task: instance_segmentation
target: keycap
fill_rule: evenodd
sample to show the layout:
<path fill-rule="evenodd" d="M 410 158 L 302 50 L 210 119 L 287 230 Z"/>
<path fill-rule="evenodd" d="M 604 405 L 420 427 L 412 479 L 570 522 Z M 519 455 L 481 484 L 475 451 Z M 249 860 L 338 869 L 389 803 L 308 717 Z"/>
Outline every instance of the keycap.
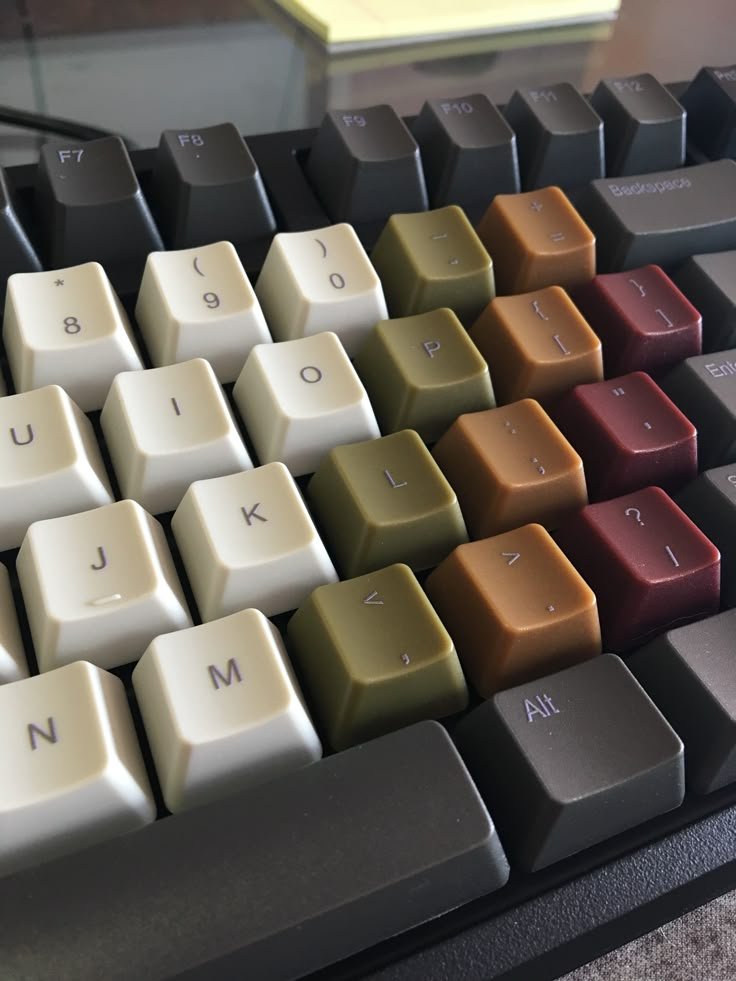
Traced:
<path fill-rule="evenodd" d="M 560 286 L 551 286 L 533 292 L 495 298 L 481 314 L 469 330 L 470 337 L 493 370 L 494 389 L 499 403 L 510 403 L 526 398 L 533 398 L 545 406 L 577 384 L 603 380 L 603 360 L 601 342 L 565 291 Z"/>
<path fill-rule="evenodd" d="M 577 286 L 592 279 L 596 270 L 596 237 L 573 208 L 565 194 L 557 187 L 546 188 L 518 195 L 497 195 L 483 216 L 477 228 L 478 236 L 493 258 L 496 289 L 499 294 L 518 294 L 556 285 L 566 288 Z"/>
<path fill-rule="evenodd" d="M 469 326 L 495 294 L 493 263 L 461 208 L 451 205 L 440 209 L 412 214 L 393 214 L 380 235 L 371 254 L 371 260 L 381 280 L 391 317 L 411 316 L 446 306 L 452 308 L 463 323 Z"/>
<path fill-rule="evenodd" d="M 136 372 L 123 372 L 114 379 L 100 417 L 101 426 L 122 496 L 136 501 L 152 514 L 175 510 L 192 481 L 238 472 L 252 467 L 252 462 L 237 429 L 223 392 L 209 363 L 200 358 L 178 364 Z"/>
<path fill-rule="evenodd" d="M 688 138 L 703 152 L 713 158 L 736 157 L 736 65 L 729 66 L 702 68 L 683 94 L 681 100 L 688 114 Z"/>
<path fill-rule="evenodd" d="M 598 273 L 604 273 L 632 269 L 652 263 L 668 267 L 684 260 L 694 254 L 736 248 L 736 161 L 722 160 L 676 169 L 641 175 L 594 181 L 580 206 L 583 217 L 597 237 Z"/>
<path fill-rule="evenodd" d="M 457 545 L 467 540 L 467 532 L 455 493 L 417 434 L 410 429 L 373 440 L 336 447 L 327 454 L 307 486 L 307 498 L 338 570 L 343 578 L 352 578 L 397 562 L 405 562 L 414 572 L 433 567 Z"/>
<path fill-rule="evenodd" d="M 486 207 L 496 193 L 519 193 L 520 184 L 515 133 L 485 94 L 477 93 L 470 95 L 427 100 L 411 126 L 411 131 L 419 146 L 430 203 L 433 208 L 453 203 L 471 211 Z"/>
<path fill-rule="evenodd" d="M 597 501 L 627 493 L 652 484 L 674 493 L 697 474 L 698 432 L 689 420 L 652 380 L 645 372 L 634 372 L 613 379 L 577 386 L 556 404 L 552 413 L 555 423 L 582 458 L 590 500 Z"/>
<path fill-rule="evenodd" d="M 639 370 L 657 374 L 687 358 L 702 353 L 702 319 L 700 314 L 658 265 L 650 265 L 625 272 L 598 275 L 589 283 L 577 288 L 574 295 L 575 302 L 589 323 L 595 324 L 596 334 L 602 339 L 605 373 L 609 378 Z"/>
<path fill-rule="evenodd" d="M 101 409 L 114 376 L 120 372 L 140 369 L 142 364 L 127 317 L 101 265 L 95 261 L 78 266 L 46 272 L 16 274 L 8 280 L 3 327 L 3 338 L 16 391 L 25 392 L 51 384 L 61 384 L 84 412 Z"/>
<path fill-rule="evenodd" d="M 381 321 L 370 334 L 354 360 L 354 366 L 365 387 L 383 433 L 388 434 L 407 428 L 415 430 L 427 443 L 437 440 L 459 414 L 495 407 L 494 393 L 487 364 L 471 340 L 452 309 L 442 308 L 422 314 Z"/>
<path fill-rule="evenodd" d="M 169 248 L 186 249 L 225 240 L 239 246 L 275 233 L 276 223 L 256 163 L 236 127 L 231 122 L 197 129 L 163 131 L 154 159 L 151 192 L 159 225 Z"/>
<path fill-rule="evenodd" d="M 317 588 L 294 614 L 288 625 L 288 645 L 329 744 L 337 751 L 424 719 L 438 718 L 458 712 L 467 707 L 468 691 L 453 643 L 410 569 L 404 564 L 395 564 L 370 574 Z"/>
<path fill-rule="evenodd" d="M 528 524 L 509 532 L 459 546 L 430 574 L 424 585 L 430 600 L 453 639 L 465 673 L 480 696 L 486 698 L 497 691 L 600 654 L 601 638 L 595 595 L 549 535 L 539 524 Z"/>
<path fill-rule="evenodd" d="M 504 116 L 517 135 L 519 162 L 522 186 L 527 190 L 555 185 L 565 190 L 575 188 L 604 175 L 603 123 L 593 108 L 570 83 L 564 82 L 543 88 L 515 91 L 504 110 Z"/>
<path fill-rule="evenodd" d="M 327 452 L 335 445 L 379 437 L 380 433 L 368 396 L 338 337 L 333 332 L 324 332 L 295 340 L 256 346 L 251 352 L 234 386 L 233 396 L 261 463 L 282 461 L 295 476 L 314 472 Z"/>
<path fill-rule="evenodd" d="M 269 616 L 295 609 L 318 585 L 337 580 L 337 574 L 295 483 L 284 463 L 276 462 L 238 474 L 194 482 L 184 496 L 172 519 L 172 527 L 202 621 L 210 621 L 253 606 Z"/>
<path fill-rule="evenodd" d="M 686 113 L 682 106 L 657 79 L 648 73 L 603 80 L 597 86 L 591 98 L 591 105 L 604 122 L 606 170 L 607 176 L 623 176 L 682 167 L 685 161 Z"/>
<path fill-rule="evenodd" d="M 201 357 L 209 360 L 220 383 L 234 382 L 254 344 L 268 343 L 271 339 L 260 305 L 232 244 L 228 242 L 216 243 L 187 250 L 151 253 L 147 259 L 135 309 L 135 316 L 153 365 L 157 367 Z"/>
<path fill-rule="evenodd" d="M 464 719 L 456 730 L 457 743 L 485 799 L 494 800 L 494 812 L 513 861 L 533 872 L 679 806 L 684 798 L 685 776 L 682 742 L 623 663 L 615 654 L 604 655 L 496 695 Z M 505 795 L 496 792 L 499 786 L 513 786 L 516 793 Z"/>
<path fill-rule="evenodd" d="M 5 565 L 0 564 L 0 685 L 19 680 L 28 676 L 28 666 L 25 656 L 9 575 Z"/>
<path fill-rule="evenodd" d="M 17 213 L 12 191 L 8 183 L 4 170 L 0 167 L 0 284 L 4 284 L 8 277 L 14 273 L 40 271 L 42 267 L 35 249 Z"/>
<path fill-rule="evenodd" d="M 346 221 L 355 224 L 372 221 L 385 221 L 394 213 L 426 210 L 428 205 L 426 188 L 421 167 L 419 148 L 404 123 L 389 105 L 378 105 L 360 109 L 331 110 L 326 113 L 314 139 L 306 164 L 306 174 L 331 219 L 336 222 Z"/>
<path fill-rule="evenodd" d="M 109 481 L 90 422 L 60 386 L 51 385 L 31 392 L 0 398 L 0 550 L 19 547 L 30 523 L 40 519 L 67 515 L 112 503 L 113 497 Z"/>
<path fill-rule="evenodd" d="M 581 459 L 536 401 L 527 399 L 506 406 L 486 411 L 460 415 L 435 446 L 431 454 L 457 494 L 470 535 L 474 539 L 488 537 L 536 520 L 554 529 L 565 514 L 587 504 L 586 482 Z"/>
<path fill-rule="evenodd" d="M 132 680 L 166 806 L 173 812 L 209 802 L 241 788 L 254 785 L 295 770 L 321 758 L 322 750 L 278 631 L 258 610 L 248 609 L 210 623 L 159 636 L 152 641 L 133 671 Z"/>
<path fill-rule="evenodd" d="M 50 267 L 56 268 L 97 261 L 111 274 L 111 267 L 130 266 L 139 277 L 148 253 L 163 249 L 163 243 L 142 193 L 135 173 L 122 140 L 116 135 L 79 143 L 52 142 L 44 145 L 40 151 L 36 184 L 36 211 L 46 235 L 45 245 Z"/>
<path fill-rule="evenodd" d="M 121 680 L 85 661 L 78 661 L 52 672 L 0 687 L 0 738 L 4 749 L 0 763 L 0 814 L 4 831 L 0 843 L 0 876 L 144 826 L 154 820 L 156 810 Z"/>
<path fill-rule="evenodd" d="M 274 237 L 256 285 L 256 293 L 275 340 L 289 340 L 327 330 L 333 331 L 339 336 L 349 355 L 353 355 L 376 322 L 388 316 L 382 286 L 353 228 L 345 223 L 311 231 L 282 233 Z"/>
<path fill-rule="evenodd" d="M 112 668 L 138 659 L 155 635 L 191 626 L 191 619 L 161 525 L 133 501 L 126 500 L 85 512 L 35 522 L 28 531 L 19 550 L 16 567 L 40 672 L 46 672 L 76 660 L 85 659 L 100 667 Z"/>
<path fill-rule="evenodd" d="M 674 282 L 695 306 L 702 316 L 702 350 L 708 353 L 727 349 L 736 346 L 736 250 L 691 256 L 673 275 Z"/>
<path fill-rule="evenodd" d="M 587 506 L 569 518 L 556 533 L 556 541 L 596 594 L 604 647 L 617 653 L 639 646 L 656 634 L 670 628 L 717 612 L 719 607 L 720 557 L 718 550 L 659 487 L 649 487 L 630 494 Z"/>

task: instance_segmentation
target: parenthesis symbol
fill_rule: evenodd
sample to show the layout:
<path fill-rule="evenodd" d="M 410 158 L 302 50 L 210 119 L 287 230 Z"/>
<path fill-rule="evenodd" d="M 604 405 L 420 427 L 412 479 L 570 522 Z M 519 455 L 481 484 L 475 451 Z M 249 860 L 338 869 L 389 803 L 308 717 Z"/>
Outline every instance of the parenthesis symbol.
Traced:
<path fill-rule="evenodd" d="M 205 275 L 200 269 L 198 265 L 198 256 L 196 256 L 193 261 L 193 267 L 194 269 L 199 275 L 204 277 Z"/>
<path fill-rule="evenodd" d="M 324 259 L 327 255 L 327 251 L 326 247 L 323 242 L 319 239 L 315 238 L 315 241 L 321 246 L 323 253 L 323 257 Z"/>

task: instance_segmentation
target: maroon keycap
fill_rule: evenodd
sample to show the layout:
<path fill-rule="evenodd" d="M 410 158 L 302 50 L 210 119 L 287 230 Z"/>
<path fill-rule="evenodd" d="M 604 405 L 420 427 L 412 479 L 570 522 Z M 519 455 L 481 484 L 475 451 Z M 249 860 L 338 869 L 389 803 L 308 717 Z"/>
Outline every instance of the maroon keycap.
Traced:
<path fill-rule="evenodd" d="M 720 552 L 660 488 L 649 487 L 613 500 L 586 506 L 565 522 L 554 538 L 596 594 L 604 649 L 619 653 L 637 647 L 655 634 L 718 611 L 720 595 Z"/>
<path fill-rule="evenodd" d="M 598 276 L 575 292 L 573 299 L 602 342 L 605 375 L 611 377 L 637 370 L 643 370 L 655 374 L 691 356 L 702 353 L 702 319 L 700 314 L 658 265 L 648 265 L 637 269 Z"/>
<path fill-rule="evenodd" d="M 575 386 L 550 413 L 558 427 L 582 458 L 590 502 L 598 501 L 636 490 L 651 484 L 673 493 L 697 475 L 697 432 L 694 426 L 646 373 L 636 372 L 614 379 Z"/>

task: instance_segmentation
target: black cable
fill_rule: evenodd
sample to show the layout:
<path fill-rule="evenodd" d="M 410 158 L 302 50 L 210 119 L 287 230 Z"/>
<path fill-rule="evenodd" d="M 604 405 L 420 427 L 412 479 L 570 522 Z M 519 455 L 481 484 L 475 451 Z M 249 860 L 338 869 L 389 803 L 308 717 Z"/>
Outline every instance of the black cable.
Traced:
<path fill-rule="evenodd" d="M 74 121 L 0 105 L 0 123 L 41 132 L 47 132 L 82 140 L 90 140 L 117 135 L 110 131 L 98 128 Z M 131 141 L 124 138 L 124 142 L 129 149 L 135 149 L 135 144 Z"/>

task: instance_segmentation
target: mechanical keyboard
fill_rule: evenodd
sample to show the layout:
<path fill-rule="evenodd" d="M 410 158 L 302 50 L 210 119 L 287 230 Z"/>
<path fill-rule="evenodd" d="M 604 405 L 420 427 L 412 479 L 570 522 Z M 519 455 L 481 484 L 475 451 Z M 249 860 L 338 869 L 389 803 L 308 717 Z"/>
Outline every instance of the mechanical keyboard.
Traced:
<path fill-rule="evenodd" d="M 319 128 L 242 138 L 231 124 L 165 132 L 157 149 L 128 151 L 119 137 L 45 143 L 37 164 L 0 170 L 0 279 L 4 293 L 0 441 L 0 976 L 13 981 L 163 981 L 203 979 L 429 981 L 552 978 L 733 887 L 736 880 L 736 573 L 736 66 L 703 69 L 692 81 L 664 87 L 649 74 L 602 81 L 588 98 L 566 83 L 517 92 L 501 109 L 479 93 L 431 101 L 404 121 L 388 105 L 329 111 Z"/>

